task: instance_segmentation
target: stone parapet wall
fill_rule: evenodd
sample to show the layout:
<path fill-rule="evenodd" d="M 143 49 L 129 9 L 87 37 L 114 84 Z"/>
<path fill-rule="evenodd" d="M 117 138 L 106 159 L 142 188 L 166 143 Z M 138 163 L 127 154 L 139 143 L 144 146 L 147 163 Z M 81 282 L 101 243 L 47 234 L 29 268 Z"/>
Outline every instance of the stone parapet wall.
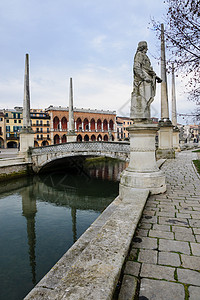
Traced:
<path fill-rule="evenodd" d="M 121 270 L 130 247 L 130 243 L 140 218 L 149 193 L 149 190 L 136 190 L 132 198 L 121 200 L 118 196 L 78 240 L 27 296 L 24 300 L 32 300 L 47 299 L 51 300 L 58 299 L 65 299 L 72 300 L 84 299 L 91 300 L 98 299 L 105 300 L 112 299 L 113 294 L 120 275 Z"/>

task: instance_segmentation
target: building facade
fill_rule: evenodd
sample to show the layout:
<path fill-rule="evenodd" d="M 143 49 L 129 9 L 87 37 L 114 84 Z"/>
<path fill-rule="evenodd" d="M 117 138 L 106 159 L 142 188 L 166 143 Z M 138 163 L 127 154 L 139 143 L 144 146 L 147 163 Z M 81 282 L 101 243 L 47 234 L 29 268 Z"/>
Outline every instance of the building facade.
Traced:
<path fill-rule="evenodd" d="M 31 119 L 31 123 L 32 129 L 34 132 L 34 146 L 37 147 L 42 146 L 46 146 L 51 144 L 50 133 L 50 117 L 48 113 L 41 109 L 31 109 L 30 111 Z"/>
<path fill-rule="evenodd" d="M 118 140 L 129 140 L 129 134 L 127 130 L 127 126 L 128 127 L 133 124 L 133 121 L 128 117 L 122 117 L 118 116 L 116 117 L 117 125 L 117 132 Z"/>
<path fill-rule="evenodd" d="M 116 112 L 114 111 L 95 110 L 89 109 L 83 109 L 74 108 L 74 112 L 75 132 L 77 136 L 77 141 L 112 141 L 116 140 Z M 69 116 L 69 111 L 68 107 L 60 107 L 49 106 L 45 111 L 49 114 L 50 118 L 50 122 L 51 142 L 53 144 L 63 143 L 67 142 L 67 135 Z"/>

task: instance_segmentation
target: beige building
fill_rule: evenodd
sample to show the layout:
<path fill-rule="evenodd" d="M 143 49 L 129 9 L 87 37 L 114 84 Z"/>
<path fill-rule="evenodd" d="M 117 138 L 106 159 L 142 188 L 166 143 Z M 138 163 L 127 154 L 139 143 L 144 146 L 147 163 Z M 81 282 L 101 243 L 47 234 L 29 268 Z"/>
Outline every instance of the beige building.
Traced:
<path fill-rule="evenodd" d="M 133 124 L 133 121 L 128 117 L 122 117 L 118 116 L 116 117 L 117 127 L 117 139 L 120 140 L 129 140 L 129 134 L 127 130 L 127 126 L 128 127 Z"/>

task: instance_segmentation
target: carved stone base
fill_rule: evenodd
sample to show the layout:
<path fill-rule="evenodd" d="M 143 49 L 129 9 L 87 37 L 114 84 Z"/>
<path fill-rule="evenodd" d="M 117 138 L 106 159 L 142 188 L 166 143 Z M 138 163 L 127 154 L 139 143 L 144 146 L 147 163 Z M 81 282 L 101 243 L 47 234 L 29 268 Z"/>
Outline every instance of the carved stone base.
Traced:
<path fill-rule="evenodd" d="M 170 120 L 165 120 L 167 121 L 160 121 L 159 124 L 159 144 L 156 154 L 157 159 L 171 159 L 175 158 L 175 152 L 173 148 L 173 126 Z"/>
<path fill-rule="evenodd" d="M 20 135 L 20 152 L 23 153 L 27 152 L 31 146 L 32 149 L 34 146 L 34 133 L 32 132 L 21 132 Z"/>
<path fill-rule="evenodd" d="M 76 142 L 77 140 L 77 135 L 72 133 L 68 133 L 67 136 L 67 142 Z"/>
<path fill-rule="evenodd" d="M 181 150 L 180 151 L 179 138 L 179 130 L 178 128 L 174 128 L 173 131 L 173 147 L 176 152 L 180 152 Z"/>
<path fill-rule="evenodd" d="M 158 168 L 155 157 L 155 138 L 158 127 L 156 124 L 146 123 L 136 123 L 128 128 L 130 140 L 130 160 L 128 168 L 122 173 L 121 178 L 119 190 L 119 194 L 122 199 L 125 197 L 131 197 L 131 194 L 134 193 L 134 189 L 144 189 L 148 190 L 152 194 L 157 194 L 162 193 L 166 191 L 165 177 L 163 172 Z"/>

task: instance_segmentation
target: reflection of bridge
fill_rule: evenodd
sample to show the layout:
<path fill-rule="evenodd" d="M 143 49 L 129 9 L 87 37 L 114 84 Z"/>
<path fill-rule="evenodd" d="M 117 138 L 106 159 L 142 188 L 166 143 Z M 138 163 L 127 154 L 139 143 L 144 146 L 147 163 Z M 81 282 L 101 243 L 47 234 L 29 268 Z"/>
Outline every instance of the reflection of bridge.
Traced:
<path fill-rule="evenodd" d="M 115 142 L 74 142 L 70 142 L 72 143 L 67 143 L 36 148 L 32 149 L 32 154 L 31 152 L 33 166 L 33 170 L 37 173 L 45 166 L 50 163 L 69 157 L 77 157 L 94 156 L 98 156 L 114 158 L 124 160 L 128 160 L 130 149 L 129 143 Z"/>

